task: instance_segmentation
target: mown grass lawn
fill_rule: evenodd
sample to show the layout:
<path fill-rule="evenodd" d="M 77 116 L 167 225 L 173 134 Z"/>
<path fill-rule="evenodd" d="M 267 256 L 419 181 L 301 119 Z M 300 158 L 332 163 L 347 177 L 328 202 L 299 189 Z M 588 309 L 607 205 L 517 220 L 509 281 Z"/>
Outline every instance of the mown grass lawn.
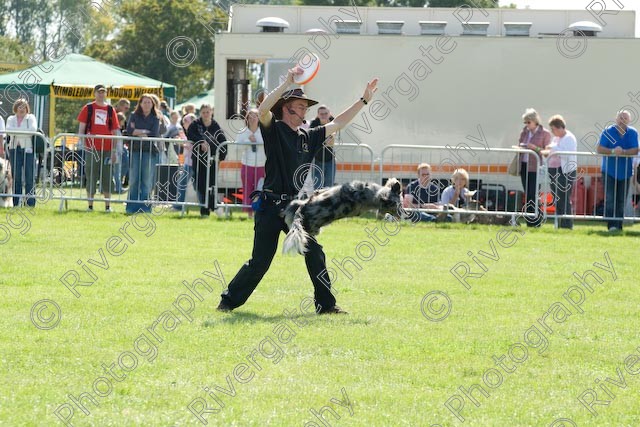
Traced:
<path fill-rule="evenodd" d="M 54 411 L 77 426 L 153 426 L 202 425 L 188 405 L 210 425 L 231 426 L 433 426 L 547 426 L 564 417 L 581 426 L 635 426 L 640 424 L 640 381 L 632 354 L 640 359 L 637 225 L 621 235 L 609 236 L 603 224 L 580 225 L 572 232 L 554 230 L 550 224 L 539 230 L 522 229 L 507 236 L 500 227 L 421 224 L 404 224 L 394 236 L 392 224 L 363 219 L 341 221 L 325 229 L 319 239 L 336 275 L 335 288 L 339 304 L 351 313 L 346 316 L 319 316 L 301 311 L 313 291 L 302 258 L 277 255 L 270 270 L 246 305 L 227 315 L 215 311 L 221 291 L 248 258 L 252 247 L 252 222 L 244 220 L 199 219 L 193 212 L 183 219 L 171 211 L 155 217 L 130 217 L 118 214 L 88 213 L 78 209 L 59 214 L 53 202 L 24 215 L 29 220 L 0 211 L 0 220 L 12 233 L 1 246 L 0 425 L 63 425 Z M 468 263 L 471 274 L 484 272 L 473 256 L 487 269 L 482 277 L 468 278 L 468 290 L 449 271 L 460 262 Z M 359 264 L 346 266 L 350 278 L 330 262 L 350 257 Z M 594 405 L 595 417 L 577 399 L 581 396 L 609 405 Z M 56 319 L 52 304 L 33 306 L 44 299 L 56 301 L 62 316 Z M 587 285 L 580 285 L 574 274 L 582 275 L 592 269 Z M 578 300 L 583 291 L 582 313 L 566 299 Z M 460 409 L 464 424 L 444 405 Z M 184 285 L 201 279 L 193 294 Z M 76 296 L 60 282 L 75 283 Z M 312 413 L 324 408 L 324 424 Z M 607 254 L 616 273 L 605 271 Z M 451 310 L 443 321 L 429 321 L 426 316 L 441 317 Z M 48 330 L 34 327 L 33 316 L 41 327 L 57 326 Z M 583 395 L 590 388 L 598 395 Z"/>

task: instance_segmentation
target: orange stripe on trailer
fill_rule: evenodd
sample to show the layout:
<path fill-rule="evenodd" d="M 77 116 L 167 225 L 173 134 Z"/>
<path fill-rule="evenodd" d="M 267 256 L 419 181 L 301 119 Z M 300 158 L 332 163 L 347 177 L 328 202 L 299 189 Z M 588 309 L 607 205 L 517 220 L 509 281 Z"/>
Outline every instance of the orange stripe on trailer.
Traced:
<path fill-rule="evenodd" d="M 418 164 L 384 164 L 383 167 L 383 171 L 386 172 L 408 172 L 417 173 L 416 169 L 417 165 Z"/>
<path fill-rule="evenodd" d="M 493 174 L 506 175 L 508 170 L 508 165 L 502 164 L 482 164 L 478 165 L 468 165 L 466 168 L 471 175 L 476 174 Z M 338 171 L 351 172 L 361 171 L 370 172 L 375 172 L 379 171 L 379 164 L 374 164 L 373 169 L 370 163 L 348 162 L 341 162 L 336 165 Z M 383 164 L 383 172 L 392 173 L 408 173 L 415 174 L 416 170 L 417 164 Z M 578 176 L 599 176 L 602 169 L 598 166 L 585 166 L 578 168 Z M 453 165 L 432 165 L 432 172 L 437 173 L 451 173 L 456 169 Z M 240 161 L 224 161 L 220 163 L 220 169 L 240 169 L 242 165 Z"/>
<path fill-rule="evenodd" d="M 372 169 L 371 163 L 339 163 L 335 166 L 337 166 L 337 170 L 344 171 L 379 171 L 378 166 L 374 164 Z"/>
<path fill-rule="evenodd" d="M 240 161 L 224 161 L 219 164 L 220 169 L 240 169 L 242 165 Z"/>

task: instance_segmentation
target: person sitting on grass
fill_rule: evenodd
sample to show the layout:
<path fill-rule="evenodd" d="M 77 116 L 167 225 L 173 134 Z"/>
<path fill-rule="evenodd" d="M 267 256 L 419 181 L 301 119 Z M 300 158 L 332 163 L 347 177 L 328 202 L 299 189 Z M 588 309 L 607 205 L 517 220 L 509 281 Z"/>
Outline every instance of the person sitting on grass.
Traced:
<path fill-rule="evenodd" d="M 431 166 L 426 163 L 422 163 L 417 166 L 418 179 L 413 181 L 406 187 L 403 200 L 403 208 L 426 209 L 441 209 L 441 206 L 438 205 L 440 197 L 440 188 L 431 182 Z M 420 221 L 429 222 L 437 220 L 434 215 L 424 212 L 417 212 Z"/>
<path fill-rule="evenodd" d="M 447 206 L 451 205 L 456 208 L 466 208 L 470 199 L 476 192 L 470 192 L 467 187 L 469 182 L 469 177 L 468 173 L 465 169 L 459 168 L 454 171 L 451 178 L 452 185 L 450 185 L 443 191 L 441 201 L 442 205 Z"/>

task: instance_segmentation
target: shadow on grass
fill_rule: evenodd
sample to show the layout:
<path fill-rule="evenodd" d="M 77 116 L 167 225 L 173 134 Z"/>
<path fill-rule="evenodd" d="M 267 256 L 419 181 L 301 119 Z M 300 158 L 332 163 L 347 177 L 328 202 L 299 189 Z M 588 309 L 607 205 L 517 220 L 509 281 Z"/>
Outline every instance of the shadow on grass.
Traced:
<path fill-rule="evenodd" d="M 263 315 L 251 312 L 235 311 L 231 313 L 216 313 L 217 318 L 206 320 L 203 324 L 204 327 L 212 327 L 221 324 L 246 324 L 269 323 L 277 324 L 290 319 L 306 319 L 302 321 L 308 323 L 308 319 L 313 319 L 317 317 L 315 314 L 305 314 L 297 313 L 290 316 L 286 316 L 282 314 L 274 315 Z"/>
<path fill-rule="evenodd" d="M 298 313 L 288 316 L 282 314 L 276 315 L 265 315 L 249 312 L 235 311 L 231 313 L 215 313 L 216 318 L 205 320 L 202 325 L 207 328 L 225 324 L 252 324 L 265 323 L 276 324 L 284 322 L 291 319 L 296 320 L 300 319 L 299 323 L 305 323 L 304 327 L 324 321 L 329 320 L 340 319 L 341 324 L 366 325 L 373 323 L 371 318 L 356 318 L 349 315 L 328 315 L 306 314 Z"/>
<path fill-rule="evenodd" d="M 592 235 L 597 235 L 607 237 L 636 237 L 640 236 L 640 231 L 631 231 L 627 230 L 623 231 L 610 232 L 607 230 L 587 230 L 585 234 Z"/>

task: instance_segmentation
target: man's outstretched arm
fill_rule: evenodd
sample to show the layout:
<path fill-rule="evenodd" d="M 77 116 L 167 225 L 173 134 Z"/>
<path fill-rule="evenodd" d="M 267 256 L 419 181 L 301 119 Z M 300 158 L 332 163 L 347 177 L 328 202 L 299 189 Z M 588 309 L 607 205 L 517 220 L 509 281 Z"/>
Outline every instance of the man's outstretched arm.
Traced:
<path fill-rule="evenodd" d="M 283 83 L 267 95 L 258 108 L 259 119 L 262 124 L 266 126 L 270 124 L 272 117 L 271 108 L 273 107 L 283 94 L 293 82 L 294 75 L 303 73 L 303 70 L 296 67 L 288 70 L 287 76 Z"/>
<path fill-rule="evenodd" d="M 329 135 L 340 130 L 346 126 L 364 106 L 365 102 L 364 103 L 361 98 L 350 107 L 341 113 L 332 121 L 325 125 L 326 135 Z M 372 81 L 368 82 L 366 88 L 362 97 L 367 103 L 371 101 L 373 95 L 377 90 L 377 86 L 378 78 L 374 78 Z"/>

